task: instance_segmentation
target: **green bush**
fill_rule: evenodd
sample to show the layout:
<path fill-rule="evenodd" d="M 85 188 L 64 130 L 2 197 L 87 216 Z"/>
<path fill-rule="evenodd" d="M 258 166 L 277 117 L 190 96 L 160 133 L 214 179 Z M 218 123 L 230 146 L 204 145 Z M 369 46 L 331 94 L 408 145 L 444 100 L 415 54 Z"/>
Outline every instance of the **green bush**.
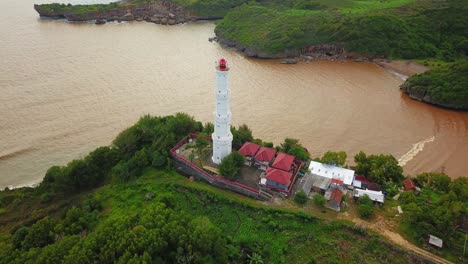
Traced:
<path fill-rule="evenodd" d="M 325 206 L 326 200 L 321 194 L 317 194 L 313 196 L 313 203 L 317 206 L 323 208 Z"/>
<path fill-rule="evenodd" d="M 365 196 L 360 197 L 359 201 L 359 205 L 358 210 L 360 217 L 364 219 L 368 219 L 372 218 L 374 211 L 374 207 L 373 202 L 367 195 L 363 195 Z"/>
<path fill-rule="evenodd" d="M 295 195 L 294 200 L 297 204 L 302 205 L 306 204 L 308 200 L 308 198 L 304 191 L 302 190 L 298 192 Z"/>
<path fill-rule="evenodd" d="M 237 175 L 240 169 L 244 164 L 245 160 L 243 155 L 236 151 L 234 151 L 223 159 L 218 167 L 220 174 L 226 178 L 231 180 L 235 178 Z"/>

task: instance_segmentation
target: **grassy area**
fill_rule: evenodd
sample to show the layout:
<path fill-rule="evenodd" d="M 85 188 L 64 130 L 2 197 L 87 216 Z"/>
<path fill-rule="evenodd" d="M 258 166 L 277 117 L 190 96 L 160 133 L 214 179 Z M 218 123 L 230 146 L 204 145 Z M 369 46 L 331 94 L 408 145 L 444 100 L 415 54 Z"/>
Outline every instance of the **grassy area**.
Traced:
<path fill-rule="evenodd" d="M 388 244 L 378 236 L 355 228 L 346 221 L 326 221 L 309 215 L 294 207 L 273 209 L 257 201 L 198 182 L 192 182 L 172 171 L 162 171 L 148 168 L 140 179 L 126 183 L 114 183 L 105 185 L 88 194 L 70 198 L 78 205 L 85 203 L 87 199 L 99 200 L 103 208 L 95 225 L 78 243 L 84 243 L 92 237 L 94 230 L 101 230 L 112 221 L 117 221 L 125 216 L 138 216 L 157 202 L 162 202 L 171 208 L 191 216 L 191 218 L 206 217 L 220 230 L 231 246 L 230 253 L 230 262 L 247 261 L 247 254 L 258 253 L 266 263 L 325 263 L 354 262 L 379 263 L 385 262 L 398 263 L 407 263 L 412 256 Z M 8 243 L 11 237 L 2 224 L 2 235 L 0 243 Z M 55 216 L 58 222 L 62 221 L 63 210 Z M 13 213 L 14 208 L 9 208 L 1 217 Z M 156 194 L 154 199 L 146 199 L 148 193 Z M 58 245 L 64 241 L 68 241 L 66 237 L 54 242 Z M 34 254 L 41 256 L 42 248 L 37 248 Z M 24 201 L 19 203 L 20 207 L 24 205 Z M 337 255 L 337 248 L 341 249 Z"/>

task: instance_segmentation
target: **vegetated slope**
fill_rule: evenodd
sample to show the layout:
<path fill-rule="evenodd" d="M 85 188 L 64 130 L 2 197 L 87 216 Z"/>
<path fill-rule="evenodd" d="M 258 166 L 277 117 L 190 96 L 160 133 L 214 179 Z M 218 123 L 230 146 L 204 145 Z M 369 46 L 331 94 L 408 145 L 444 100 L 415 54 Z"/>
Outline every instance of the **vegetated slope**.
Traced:
<path fill-rule="evenodd" d="M 1 239 L 0 263 L 77 263 L 97 262 L 102 263 L 139 263 L 144 262 L 173 263 L 190 260 L 190 263 L 244 263 L 253 258 L 262 260 L 266 263 L 325 263 L 347 261 L 371 263 L 420 263 L 424 261 L 385 242 L 381 238 L 341 221 L 328 222 L 300 213 L 269 209 L 263 206 L 259 206 L 250 200 L 201 183 L 195 183 L 173 172 L 150 169 L 139 179 L 126 183 L 110 183 L 82 198 L 75 205 L 63 209 L 54 216 L 45 217 L 27 226 L 23 226 L 11 234 L 4 234 Z"/>
<path fill-rule="evenodd" d="M 309 45 L 328 44 L 342 45 L 347 51 L 369 55 L 408 59 L 440 56 L 441 58 L 452 59 L 466 51 L 467 36 L 465 31 L 467 24 L 466 13 L 468 8 L 460 5 L 458 1 L 448 1 L 441 4 L 413 4 L 400 9 L 378 9 L 364 12 L 338 11 L 328 9 L 322 10 L 314 10 L 274 8 L 253 4 L 245 5 L 230 12 L 217 26 L 215 32 L 223 40 L 242 46 L 252 47 L 272 57 L 282 56 L 290 54 L 298 55 L 304 47 Z"/>
<path fill-rule="evenodd" d="M 413 76 L 406 81 L 401 87 L 402 90 L 409 94 L 412 98 L 433 104 L 439 105 L 450 108 L 464 110 L 468 110 L 468 60 L 460 60 L 453 63 L 437 67 L 428 72 Z"/>

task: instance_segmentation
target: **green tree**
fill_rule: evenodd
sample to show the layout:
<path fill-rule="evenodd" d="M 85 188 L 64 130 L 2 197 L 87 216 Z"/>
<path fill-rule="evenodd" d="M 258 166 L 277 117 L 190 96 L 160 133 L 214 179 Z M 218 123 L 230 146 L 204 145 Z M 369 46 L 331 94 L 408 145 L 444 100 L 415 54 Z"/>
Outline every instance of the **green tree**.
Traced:
<path fill-rule="evenodd" d="M 49 217 L 45 217 L 34 224 L 30 228 L 22 243 L 22 248 L 27 249 L 39 247 L 43 247 L 54 242 L 55 236 L 54 230 L 55 224 L 53 220 Z"/>
<path fill-rule="evenodd" d="M 240 125 L 237 129 L 233 126 L 231 128 L 231 132 L 233 136 L 232 147 L 235 149 L 239 149 L 245 142 L 249 142 L 253 141 L 252 130 L 251 132 L 250 128 L 245 124 Z"/>
<path fill-rule="evenodd" d="M 297 204 L 302 205 L 306 204 L 308 199 L 307 196 L 303 190 L 302 190 L 298 192 L 297 192 L 294 198 L 294 200 Z"/>
<path fill-rule="evenodd" d="M 325 206 L 326 200 L 321 194 L 317 194 L 313 196 L 313 203 L 317 206 L 323 208 Z"/>
<path fill-rule="evenodd" d="M 227 156 L 223 159 L 218 167 L 220 174 L 228 179 L 234 179 L 237 175 L 240 169 L 244 163 L 245 162 L 243 154 L 242 156 L 238 151 L 233 151 L 232 153 Z"/>
<path fill-rule="evenodd" d="M 386 182 L 400 183 L 404 179 L 403 170 L 399 165 L 397 160 L 391 155 L 385 155 L 381 154 L 377 155 L 371 155 L 367 156 L 364 152 L 360 151 L 355 157 L 356 167 L 356 174 L 362 175 L 368 177 L 372 181 L 382 185 Z"/>
<path fill-rule="evenodd" d="M 360 197 L 359 201 L 359 205 L 358 210 L 360 217 L 364 219 L 368 219 L 372 218 L 374 211 L 374 206 L 372 201 L 367 195 L 363 195 L 365 196 Z"/>
<path fill-rule="evenodd" d="M 340 166 L 340 167 L 344 166 L 346 162 L 347 156 L 346 152 L 342 151 L 337 152 L 329 151 L 325 153 L 320 160 L 320 162 L 327 164 Z"/>
<path fill-rule="evenodd" d="M 285 138 L 284 142 L 280 145 L 279 150 L 291 155 L 292 155 L 301 160 L 305 161 L 309 159 L 309 154 L 305 148 L 299 143 L 299 140 L 291 138 Z"/>

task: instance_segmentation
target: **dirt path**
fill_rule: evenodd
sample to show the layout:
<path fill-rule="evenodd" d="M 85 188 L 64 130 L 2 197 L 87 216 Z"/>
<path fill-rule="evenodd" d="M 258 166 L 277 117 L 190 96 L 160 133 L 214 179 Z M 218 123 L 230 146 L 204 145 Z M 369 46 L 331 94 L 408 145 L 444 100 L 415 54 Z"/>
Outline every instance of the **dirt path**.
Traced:
<path fill-rule="evenodd" d="M 433 262 L 437 263 L 450 264 L 454 264 L 449 261 L 431 253 L 412 244 L 405 239 L 399 234 L 390 230 L 391 227 L 389 225 L 382 217 L 378 217 L 377 221 L 373 222 L 373 223 L 362 220 L 358 218 L 353 218 L 345 213 L 339 218 L 350 220 L 358 225 L 367 227 L 376 232 L 381 234 L 394 243 L 406 249 L 424 257 Z"/>

